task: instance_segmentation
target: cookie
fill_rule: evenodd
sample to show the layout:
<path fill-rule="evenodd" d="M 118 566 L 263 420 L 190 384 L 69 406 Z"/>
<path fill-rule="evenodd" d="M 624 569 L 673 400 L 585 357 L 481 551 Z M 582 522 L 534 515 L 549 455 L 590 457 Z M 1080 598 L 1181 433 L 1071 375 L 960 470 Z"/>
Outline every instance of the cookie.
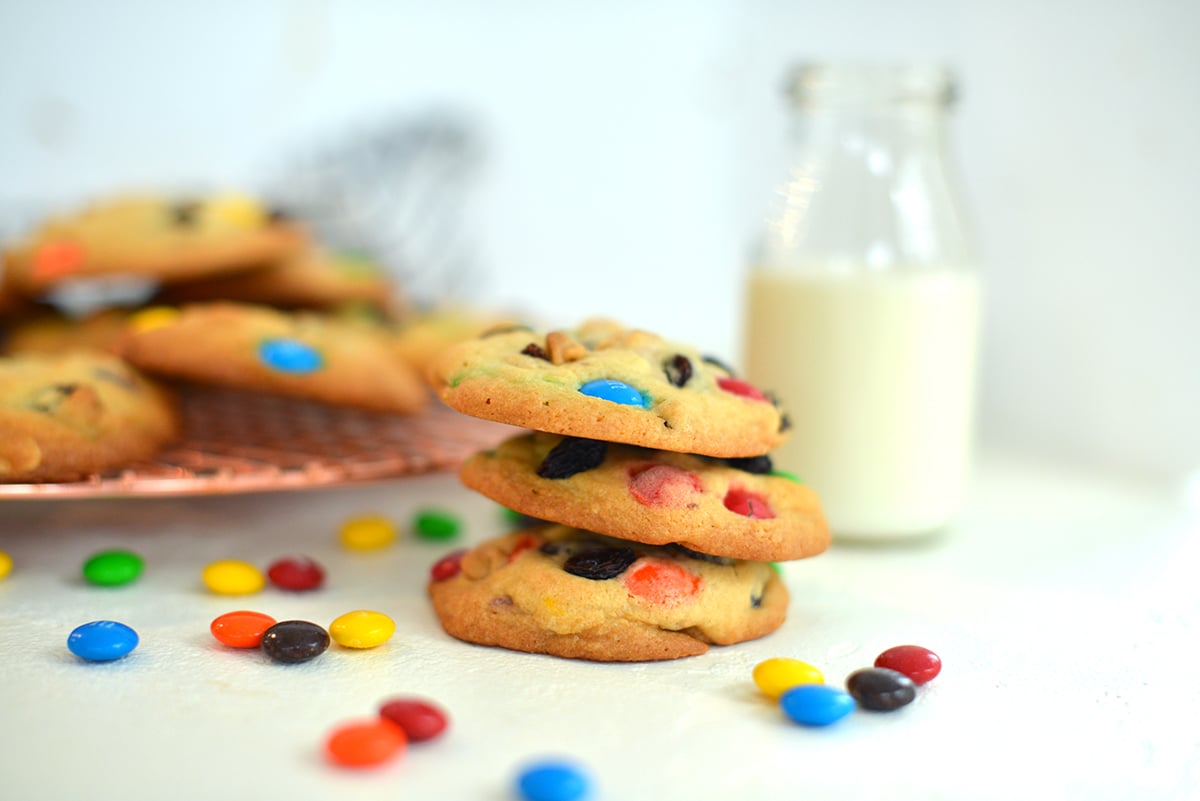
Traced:
<path fill-rule="evenodd" d="M 400 414 L 415 413 L 424 407 L 430 394 L 417 373 L 393 354 L 388 332 L 359 323 L 343 321 L 314 312 L 288 312 L 251 304 L 213 303 L 168 307 L 148 307 L 131 316 L 127 333 L 115 346 L 118 353 L 145 372 L 203 383 L 251 389 L 339 405 Z"/>
<path fill-rule="evenodd" d="M 314 248 L 290 258 L 256 269 L 173 284 L 166 287 L 157 295 L 155 302 L 169 304 L 223 300 L 269 305 L 282 308 L 332 309 L 343 306 L 360 304 L 382 310 L 400 307 L 398 294 L 384 267 L 367 258 L 347 253 L 336 253 Z"/>
<path fill-rule="evenodd" d="M 435 359 L 428 378 L 443 401 L 460 412 L 524 428 L 658 449 L 720 457 L 749 457 L 769 453 L 784 440 L 789 423 L 772 398 L 734 375 L 724 364 L 644 331 L 626 329 L 608 321 L 592 321 L 573 331 L 555 331 L 543 336 L 521 328 L 498 331 L 448 349 Z"/>
<path fill-rule="evenodd" d="M 725 645 L 761 637 L 777 629 L 785 619 L 789 593 L 770 564 L 699 556 L 677 548 L 663 548 L 618 540 L 564 526 L 548 525 L 513 533 L 482 543 L 455 560 L 445 560 L 436 567 L 429 588 L 434 609 L 446 633 L 464 641 L 527 652 L 601 661 L 645 661 L 671 659 L 704 653 L 711 644 Z"/>
<path fill-rule="evenodd" d="M 464 341 L 475 339 L 487 331 L 508 323 L 495 313 L 465 308 L 445 307 L 420 312 L 407 316 L 399 326 L 395 342 L 396 350 L 400 357 L 412 365 L 424 375 L 437 357 L 449 347 Z"/>
<path fill-rule="evenodd" d="M 19 321 L 8 330 L 3 343 L 3 350 L 9 354 L 42 354 L 53 355 L 67 350 L 88 349 L 110 351 L 126 330 L 127 311 L 115 309 L 108 309 L 77 318 L 53 312 L 47 312 Z"/>
<path fill-rule="evenodd" d="M 68 481 L 151 457 L 164 444 L 178 437 L 180 423 L 175 397 L 114 356 L 93 352 L 72 352 L 57 356 L 0 357 L 0 481 L 11 483 Z"/>
<path fill-rule="evenodd" d="M 254 199 L 240 195 L 222 195 L 191 199 L 139 196 L 121 197 L 93 205 L 72 216 L 51 219 L 6 253 L 7 278 L 16 289 L 34 298 L 68 280 L 110 278 L 114 276 L 137 277 L 165 283 L 242 270 L 279 261 L 303 251 L 308 237 L 300 227 L 270 211 Z"/>
<path fill-rule="evenodd" d="M 812 556 L 827 549 L 831 537 L 816 495 L 810 488 L 782 475 L 772 475 L 769 457 L 723 460 L 535 432 L 506 440 L 495 449 L 475 454 L 464 463 L 459 473 L 462 483 L 507 507 L 528 516 L 653 545 L 677 543 L 697 552 L 747 560 L 783 561 Z"/>

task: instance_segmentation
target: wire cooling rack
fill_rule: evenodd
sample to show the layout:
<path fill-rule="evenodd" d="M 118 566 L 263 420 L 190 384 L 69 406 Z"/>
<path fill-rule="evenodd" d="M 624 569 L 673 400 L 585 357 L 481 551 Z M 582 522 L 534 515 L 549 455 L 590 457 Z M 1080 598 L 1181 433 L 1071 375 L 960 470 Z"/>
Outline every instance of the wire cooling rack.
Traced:
<path fill-rule="evenodd" d="M 491 447 L 518 431 L 511 427 L 465 416 L 433 400 L 421 414 L 406 416 L 388 415 L 275 396 L 219 388 L 189 387 L 182 389 L 183 438 L 162 450 L 150 461 L 133 463 L 119 470 L 91 475 L 80 481 L 58 483 L 0 484 L 0 500 L 178 496 L 294 490 L 381 480 L 455 468 L 475 451 Z"/>

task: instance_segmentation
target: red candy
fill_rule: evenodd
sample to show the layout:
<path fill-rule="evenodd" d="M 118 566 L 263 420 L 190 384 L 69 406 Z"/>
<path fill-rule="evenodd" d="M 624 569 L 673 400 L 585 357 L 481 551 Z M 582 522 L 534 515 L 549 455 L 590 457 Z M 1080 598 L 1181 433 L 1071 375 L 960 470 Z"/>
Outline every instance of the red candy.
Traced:
<path fill-rule="evenodd" d="M 398 698 L 387 702 L 380 707 L 379 713 L 382 718 L 391 722 L 403 729 L 409 742 L 423 742 L 434 738 L 444 731 L 448 723 L 447 715 L 437 706 L 418 698 Z"/>
<path fill-rule="evenodd" d="M 404 730 L 390 721 L 379 719 L 367 721 L 357 721 L 341 725 L 332 732 L 326 742 L 326 751 L 331 760 L 340 765 L 351 767 L 364 767 L 376 765 L 401 755 L 408 743 Z"/>
<path fill-rule="evenodd" d="M 914 645 L 902 645 L 887 649 L 878 656 L 874 663 L 875 667 L 893 670 L 905 675 L 918 685 L 926 683 L 934 678 L 941 672 L 941 657 L 928 649 Z"/>
<path fill-rule="evenodd" d="M 769 399 L 759 390 L 748 382 L 739 379 L 728 377 L 717 378 L 717 383 L 720 388 L 726 391 L 736 395 L 758 401 L 769 402 Z"/>
<path fill-rule="evenodd" d="M 680 468 L 664 464 L 652 464 L 631 469 L 628 490 L 638 502 L 646 506 L 675 508 L 693 506 L 697 503 L 694 494 L 703 493 L 703 484 L 698 476 Z"/>
<path fill-rule="evenodd" d="M 723 500 L 726 508 L 738 514 L 755 519 L 773 519 L 775 515 L 765 497 L 759 493 L 752 492 L 737 486 L 732 486 L 728 491 Z"/>
<path fill-rule="evenodd" d="M 643 557 L 633 564 L 624 574 L 622 578 L 630 594 L 651 603 L 667 606 L 674 606 L 692 599 L 699 592 L 702 580 L 677 563 L 650 557 Z"/>
<path fill-rule="evenodd" d="M 513 548 L 508 555 L 507 559 L 509 563 L 517 558 L 523 552 L 538 546 L 539 542 L 536 538 L 530 535 L 523 535 L 515 542 Z"/>
<path fill-rule="evenodd" d="M 322 585 L 325 575 L 323 568 L 318 563 L 307 557 L 286 557 L 278 560 L 269 566 L 267 573 L 269 580 L 278 588 L 291 591 L 308 591 L 317 589 Z"/>
<path fill-rule="evenodd" d="M 245 610 L 239 610 L 220 615 L 211 622 L 210 631 L 217 640 L 227 646 L 235 648 L 258 648 L 267 629 L 276 624 L 275 619 L 263 613 Z"/>
<path fill-rule="evenodd" d="M 34 253 L 34 274 L 40 278 L 53 278 L 72 273 L 83 264 L 85 257 L 83 248 L 79 243 L 68 240 L 45 243 Z"/>
<path fill-rule="evenodd" d="M 434 564 L 431 569 L 431 579 L 434 581 L 444 581 L 454 577 L 461 571 L 461 561 L 466 552 L 464 548 L 453 552 L 444 557 Z"/>

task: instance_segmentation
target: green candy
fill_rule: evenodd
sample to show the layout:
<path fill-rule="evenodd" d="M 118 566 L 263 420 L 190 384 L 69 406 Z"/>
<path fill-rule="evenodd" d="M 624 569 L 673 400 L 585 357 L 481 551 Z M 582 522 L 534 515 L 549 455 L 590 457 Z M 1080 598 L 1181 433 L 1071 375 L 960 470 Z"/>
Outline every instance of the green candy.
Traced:
<path fill-rule="evenodd" d="M 139 577 L 143 569 L 144 563 L 141 557 L 130 551 L 119 549 L 114 549 L 96 553 L 85 562 L 82 569 L 83 576 L 87 582 L 100 586 L 118 586 L 130 583 Z"/>
<path fill-rule="evenodd" d="M 462 526 L 458 517 L 447 511 L 436 509 L 425 509 L 417 513 L 414 529 L 417 536 L 423 539 L 439 541 L 453 539 L 460 533 Z"/>
<path fill-rule="evenodd" d="M 796 483 L 803 483 L 799 477 L 793 473 L 784 470 L 774 469 L 768 474 L 770 475 L 784 478 Z"/>

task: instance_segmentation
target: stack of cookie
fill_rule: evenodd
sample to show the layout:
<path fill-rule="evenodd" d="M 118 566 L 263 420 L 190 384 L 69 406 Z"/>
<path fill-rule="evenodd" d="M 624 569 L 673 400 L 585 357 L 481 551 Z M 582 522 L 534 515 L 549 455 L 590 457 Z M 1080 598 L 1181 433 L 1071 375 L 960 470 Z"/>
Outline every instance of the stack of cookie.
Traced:
<path fill-rule="evenodd" d="M 43 482 L 72 480 L 146 459 L 181 433 L 176 397 L 145 376 L 289 397 L 404 416 L 421 411 L 430 398 L 420 373 L 436 348 L 478 332 L 465 315 L 418 317 L 409 313 L 385 269 L 361 257 L 333 253 L 316 242 L 301 223 L 242 193 L 190 197 L 119 196 L 49 220 L 6 248 L 0 278 L 0 333 L 5 356 L 0 358 L 0 376 L 8 402 L 0 412 L 0 482 Z M 132 436 L 124 410 L 135 409 L 155 425 L 135 426 L 144 436 Z M 73 450 L 75 459 L 55 456 Z"/>
<path fill-rule="evenodd" d="M 483 543 L 436 565 L 428 590 L 445 631 L 468 642 L 599 661 L 641 661 L 701 654 L 712 644 L 729 644 L 764 636 L 782 625 L 788 601 L 787 590 L 770 562 L 798 559 L 822 552 L 830 539 L 817 497 L 810 489 L 773 469 L 768 453 L 784 439 L 788 421 L 772 400 L 717 361 L 643 331 L 626 329 L 609 321 L 591 321 L 575 330 L 539 335 L 527 328 L 505 328 L 447 349 L 433 364 L 428 377 L 444 402 L 465 414 L 532 429 L 466 461 L 459 476 L 467 486 L 520 513 L 546 522 Z"/>

